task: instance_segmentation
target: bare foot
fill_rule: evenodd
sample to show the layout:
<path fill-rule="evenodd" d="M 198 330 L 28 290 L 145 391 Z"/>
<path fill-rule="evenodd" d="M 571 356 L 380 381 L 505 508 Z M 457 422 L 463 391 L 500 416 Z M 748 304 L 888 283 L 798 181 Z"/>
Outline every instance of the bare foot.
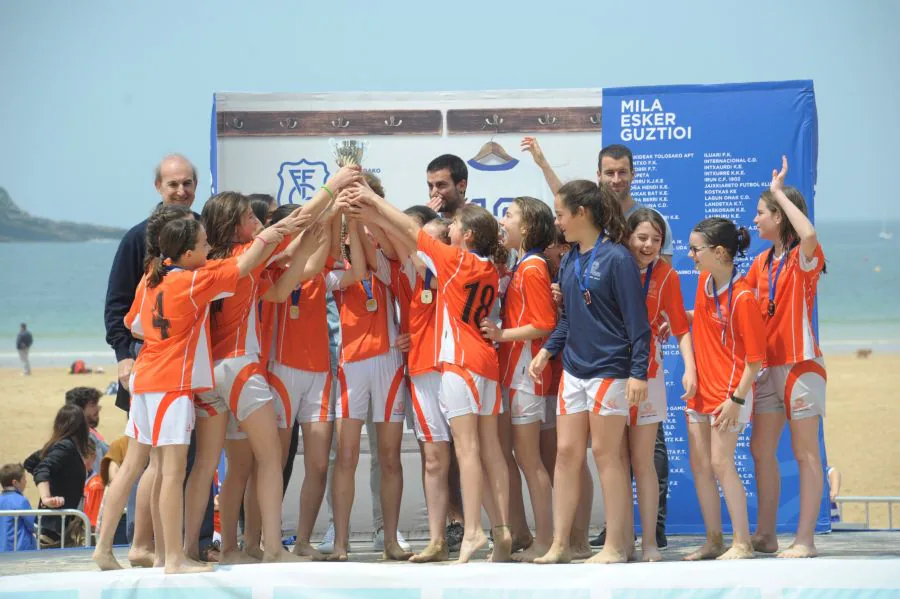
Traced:
<path fill-rule="evenodd" d="M 508 525 L 499 525 L 492 528 L 493 536 L 493 541 L 494 545 L 489 561 L 495 563 L 508 562 L 512 561 L 512 539 Z"/>
<path fill-rule="evenodd" d="M 470 560 L 473 554 L 487 544 L 487 538 L 482 529 L 478 528 L 476 533 L 469 537 L 464 537 L 462 541 L 457 562 L 458 564 L 466 563 Z"/>
<path fill-rule="evenodd" d="M 774 535 L 764 535 L 756 532 L 751 538 L 751 543 L 754 551 L 767 554 L 776 553 L 779 547 L 777 537 Z"/>
<path fill-rule="evenodd" d="M 166 560 L 164 555 L 156 555 L 153 564 L 154 569 L 155 568 L 160 568 L 165 566 L 166 564 Z"/>
<path fill-rule="evenodd" d="M 817 557 L 818 553 L 814 545 L 803 545 L 794 543 L 785 550 L 779 553 L 777 557 L 789 559 L 806 558 L 812 558 Z"/>
<path fill-rule="evenodd" d="M 286 549 L 282 548 L 274 554 L 268 554 L 264 555 L 262 561 L 265 563 L 293 563 L 310 561 L 308 558 L 295 555 Z"/>
<path fill-rule="evenodd" d="M 586 538 L 582 538 L 576 543 L 572 543 L 569 550 L 571 555 L 571 559 L 575 560 L 587 559 L 593 556 L 593 551 L 589 544 L 588 540 Z"/>
<path fill-rule="evenodd" d="M 659 550 L 656 546 L 646 546 L 646 547 L 642 545 L 641 554 L 641 562 L 655 562 L 662 561 L 662 556 Z"/>
<path fill-rule="evenodd" d="M 590 564 L 602 564 L 625 563 L 629 560 L 627 554 L 621 553 L 612 549 L 608 546 L 604 546 L 603 550 L 584 562 Z"/>
<path fill-rule="evenodd" d="M 421 552 L 410 557 L 409 561 L 413 563 L 425 563 L 445 561 L 449 559 L 449 553 L 447 545 L 445 541 L 441 540 L 442 541 L 429 543 Z"/>
<path fill-rule="evenodd" d="M 297 556 L 310 558 L 315 561 L 322 561 L 324 555 L 317 550 L 307 541 L 299 541 L 298 539 L 293 549 L 293 553 Z"/>
<path fill-rule="evenodd" d="M 697 561 L 702 560 L 715 559 L 724 553 L 725 549 L 721 533 L 715 533 L 711 538 L 707 539 L 706 543 L 699 549 L 691 553 L 683 559 L 686 561 Z"/>
<path fill-rule="evenodd" d="M 550 548 L 545 555 L 535 559 L 533 563 L 540 564 L 553 564 L 570 563 L 572 559 L 571 553 L 568 547 L 564 547 L 560 544 L 554 541 Z"/>
<path fill-rule="evenodd" d="M 155 555 L 152 551 L 142 548 L 133 547 L 129 550 L 128 559 L 132 568 L 149 568 L 154 567 Z"/>
<path fill-rule="evenodd" d="M 249 557 L 257 561 L 264 561 L 265 556 L 264 552 L 260 547 L 256 546 L 246 546 L 243 551 Z"/>
<path fill-rule="evenodd" d="M 534 543 L 534 538 L 529 532 L 525 536 L 517 537 L 512 540 L 512 547 L 511 551 L 513 554 L 529 549 Z"/>
<path fill-rule="evenodd" d="M 411 556 L 413 555 L 412 552 L 403 550 L 395 540 L 393 543 L 385 543 L 385 548 L 382 555 L 382 559 L 396 561 L 408 561 Z"/>
<path fill-rule="evenodd" d="M 122 567 L 115 558 L 111 549 L 101 549 L 98 545 L 93 554 L 92 559 L 96 565 L 97 564 L 101 571 L 115 570 L 122 569 Z"/>
<path fill-rule="evenodd" d="M 166 574 L 178 574 L 193 573 L 210 572 L 214 569 L 212 565 L 191 560 L 186 557 L 180 560 L 167 560 L 164 570 Z"/>
<path fill-rule="evenodd" d="M 260 561 L 239 550 L 234 550 L 232 551 L 224 551 L 220 553 L 219 564 L 224 565 L 253 564 Z"/>
<path fill-rule="evenodd" d="M 753 559 L 755 556 L 751 543 L 747 543 L 745 544 L 735 544 L 716 559 L 718 560 Z"/>
<path fill-rule="evenodd" d="M 348 561 L 348 552 L 346 549 L 340 548 L 335 547 L 332 553 L 324 556 L 324 561 L 335 562 L 344 562 Z"/>
<path fill-rule="evenodd" d="M 550 547 L 546 545 L 538 545 L 537 543 L 533 543 L 529 548 L 519 553 L 513 554 L 512 559 L 517 562 L 524 563 L 531 563 L 546 554 Z"/>

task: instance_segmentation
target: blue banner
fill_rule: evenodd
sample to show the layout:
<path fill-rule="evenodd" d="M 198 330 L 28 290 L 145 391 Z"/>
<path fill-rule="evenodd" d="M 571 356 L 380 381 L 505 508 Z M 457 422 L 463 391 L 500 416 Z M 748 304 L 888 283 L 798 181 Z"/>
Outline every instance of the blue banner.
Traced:
<path fill-rule="evenodd" d="M 688 240 L 692 227 L 705 217 L 726 217 L 749 228 L 754 235 L 747 258 L 737 264 L 745 273 L 753 257 L 771 245 L 757 238 L 753 222 L 760 193 L 768 187 L 773 168 L 780 168 L 782 155 L 787 155 L 790 167 L 787 183 L 801 190 L 813 215 L 817 157 L 817 114 L 812 80 L 716 85 L 685 85 L 603 89 L 603 144 L 623 144 L 633 150 L 635 175 L 631 193 L 637 202 L 659 210 L 668 220 L 674 237 L 673 264 L 680 275 L 686 307 L 693 307 L 698 275 L 688 254 Z M 704 530 L 690 468 L 681 381 L 683 366 L 675 342 L 663 347 L 669 411 L 665 425 L 670 471 L 667 528 L 671 533 L 701 534 Z M 779 443 L 778 454 L 782 483 L 777 523 L 779 531 L 795 531 L 799 514 L 799 479 L 787 425 Z M 739 439 L 735 461 L 747 491 L 751 531 L 756 525 L 757 501 L 749 428 Z M 816 530 L 821 532 L 831 529 L 826 484 Z M 726 531 L 731 526 L 723 499 L 722 510 Z M 824 445 L 820 426 L 820 446 L 824 458 Z"/>

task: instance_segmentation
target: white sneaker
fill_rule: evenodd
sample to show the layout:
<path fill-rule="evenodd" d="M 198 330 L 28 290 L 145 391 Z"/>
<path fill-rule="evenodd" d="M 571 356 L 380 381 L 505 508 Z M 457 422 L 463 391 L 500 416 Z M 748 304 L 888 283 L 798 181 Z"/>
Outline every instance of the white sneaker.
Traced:
<path fill-rule="evenodd" d="M 373 535 L 372 550 L 376 552 L 384 551 L 384 530 L 383 527 L 377 530 Z M 410 545 L 405 539 L 399 529 L 397 532 L 397 541 L 400 547 L 405 551 L 410 551 Z"/>
<path fill-rule="evenodd" d="M 322 540 L 317 547 L 317 550 L 321 553 L 329 554 L 334 551 L 335 533 L 334 525 L 332 523 L 327 530 Z"/>

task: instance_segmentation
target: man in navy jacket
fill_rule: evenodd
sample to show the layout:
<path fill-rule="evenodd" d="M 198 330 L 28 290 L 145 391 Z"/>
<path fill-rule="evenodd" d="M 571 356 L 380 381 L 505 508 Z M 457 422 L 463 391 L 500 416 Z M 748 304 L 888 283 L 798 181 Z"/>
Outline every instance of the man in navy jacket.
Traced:
<path fill-rule="evenodd" d="M 147 221 L 146 219 L 128 231 L 121 241 L 113 262 L 109 278 L 105 307 L 106 340 L 115 352 L 118 365 L 119 389 L 115 405 L 127 412 L 130 404 L 128 385 L 130 374 L 136 358 L 136 341 L 124 324 L 124 318 L 133 303 L 137 286 L 143 274 L 143 265 L 146 252 L 146 233 Z M 173 154 L 164 158 L 155 170 L 155 187 L 161 198 L 163 204 L 174 204 L 189 207 L 193 204 L 197 182 L 196 168 L 183 156 Z"/>
<path fill-rule="evenodd" d="M 128 231 L 121 241 L 111 267 L 105 305 L 106 341 L 115 351 L 118 368 L 119 387 L 115 405 L 127 412 L 130 406 L 129 379 L 140 346 L 124 323 L 124 318 L 133 303 L 137 286 L 143 274 L 144 261 L 146 254 L 146 236 L 147 220 L 145 219 Z M 194 201 L 197 182 L 197 170 L 189 160 L 177 153 L 164 158 L 155 169 L 155 189 L 159 193 L 162 204 L 171 204 L 191 207 Z M 128 539 L 132 539 L 138 491 L 133 490 L 128 504 L 127 517 Z M 212 536 L 212 501 L 210 501 L 201 532 L 201 545 Z M 139 485 L 140 494 L 149 497 L 150 485 Z M 188 457 L 188 469 L 192 465 L 195 446 L 192 442 Z M 195 212 L 195 218 L 201 218 Z"/>

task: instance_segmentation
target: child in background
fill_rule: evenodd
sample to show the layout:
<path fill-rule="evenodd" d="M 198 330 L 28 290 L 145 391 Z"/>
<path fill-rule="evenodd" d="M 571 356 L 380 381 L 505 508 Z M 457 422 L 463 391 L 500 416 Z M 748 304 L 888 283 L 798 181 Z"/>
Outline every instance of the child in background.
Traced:
<path fill-rule="evenodd" d="M 24 551 L 36 549 L 36 541 L 34 533 L 35 517 L 31 516 L 21 516 L 17 518 L 7 516 L 0 518 L 0 552 L 9 551 Z M 5 464 L 0 470 L 0 485 L 2 485 L 2 494 L 0 494 L 0 510 L 31 510 L 31 505 L 23 493 L 27 485 L 27 480 L 24 467 L 20 464 Z"/>

